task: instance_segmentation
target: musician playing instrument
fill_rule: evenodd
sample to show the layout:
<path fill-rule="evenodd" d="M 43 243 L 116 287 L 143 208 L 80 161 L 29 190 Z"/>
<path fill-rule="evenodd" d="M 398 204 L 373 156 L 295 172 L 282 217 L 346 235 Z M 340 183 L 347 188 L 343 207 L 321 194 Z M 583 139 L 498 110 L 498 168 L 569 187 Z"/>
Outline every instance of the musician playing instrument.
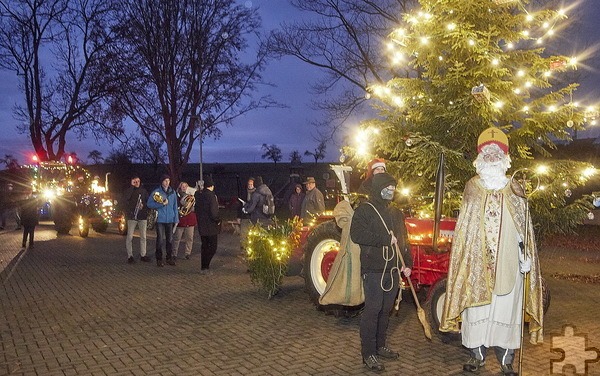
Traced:
<path fill-rule="evenodd" d="M 157 218 L 156 229 L 157 233 L 156 246 L 156 260 L 158 268 L 164 266 L 164 262 L 162 257 L 164 252 L 166 257 L 166 263 L 175 267 L 175 261 L 172 256 L 173 236 L 173 229 L 179 221 L 179 217 L 177 201 L 177 196 L 174 189 L 170 185 L 170 177 L 166 174 L 161 176 L 161 185 L 154 190 L 147 202 L 149 208 L 157 210 Z"/>
<path fill-rule="evenodd" d="M 140 244 L 140 260 L 146 262 L 152 261 L 146 254 L 146 235 L 148 210 L 146 205 L 149 195 L 145 188 L 142 186 L 140 177 L 136 175 L 132 176 L 130 185 L 125 191 L 123 195 L 125 213 L 125 217 L 127 221 L 127 235 L 126 239 L 127 263 L 136 263 L 133 254 L 133 250 L 132 241 L 134 232 L 137 226 L 139 228 Z"/>
<path fill-rule="evenodd" d="M 189 259 L 191 256 L 194 234 L 194 229 L 197 223 L 196 215 L 194 211 L 195 201 L 194 192 L 195 194 L 195 189 L 190 187 L 187 182 L 181 182 L 178 188 L 177 193 L 178 198 L 179 222 L 176 228 L 173 238 L 173 259 L 177 258 L 179 246 L 182 239 L 185 247 L 185 259 Z"/>

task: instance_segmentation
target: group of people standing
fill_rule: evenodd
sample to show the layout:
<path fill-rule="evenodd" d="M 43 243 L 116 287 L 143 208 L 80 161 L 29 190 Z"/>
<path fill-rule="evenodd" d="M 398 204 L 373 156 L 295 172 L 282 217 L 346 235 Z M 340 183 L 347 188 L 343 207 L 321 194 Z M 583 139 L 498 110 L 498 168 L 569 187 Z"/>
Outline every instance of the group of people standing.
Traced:
<path fill-rule="evenodd" d="M 217 250 L 221 221 L 219 214 L 218 199 L 214 192 L 214 183 L 211 177 L 206 177 L 202 184 L 198 184 L 193 188 L 185 182 L 181 182 L 176 190 L 170 186 L 171 180 L 169 175 L 161 175 L 161 184 L 150 193 L 142 186 L 140 177 L 136 175 L 131 178 L 131 184 L 123 194 L 127 224 L 126 250 L 128 263 L 136 263 L 133 254 L 133 236 L 135 229 L 139 227 L 140 243 L 140 261 L 150 262 L 151 258 L 147 255 L 146 238 L 149 209 L 156 210 L 157 215 L 156 224 L 156 244 L 155 259 L 158 267 L 162 267 L 166 264 L 172 266 L 176 265 L 179 247 L 183 240 L 185 259 L 190 259 L 192 250 L 194 235 L 194 230 L 197 226 L 201 241 L 201 273 L 206 274 L 210 272 L 210 263 Z"/>
<path fill-rule="evenodd" d="M 308 219 L 325 211 L 325 206 L 324 195 L 316 186 L 316 181 L 314 177 L 307 177 L 303 184 L 298 183 L 294 185 L 294 190 L 291 194 L 288 201 L 288 206 L 290 217 L 298 217 L 304 219 Z M 272 191 L 264 182 L 262 176 L 255 177 L 250 177 L 247 182 L 247 194 L 244 201 L 242 199 L 242 212 L 248 215 L 251 223 L 255 224 L 258 222 L 270 224 L 271 217 L 263 211 L 263 207 L 266 203 L 267 197 L 273 195 Z"/>

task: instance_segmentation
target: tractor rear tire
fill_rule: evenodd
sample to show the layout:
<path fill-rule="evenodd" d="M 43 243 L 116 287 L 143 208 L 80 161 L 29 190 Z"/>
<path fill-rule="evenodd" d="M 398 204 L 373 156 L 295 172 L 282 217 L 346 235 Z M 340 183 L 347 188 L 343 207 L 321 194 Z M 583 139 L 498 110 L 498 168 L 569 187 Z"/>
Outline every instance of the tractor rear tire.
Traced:
<path fill-rule="evenodd" d="M 461 338 L 459 333 L 450 333 L 442 332 L 439 330 L 441 318 L 446 292 L 447 279 L 445 278 L 436 283 L 434 285 L 429 293 L 430 299 L 427 300 L 423 306 L 428 320 L 433 331 L 440 339 L 444 343 L 451 343 L 456 342 L 460 344 Z"/>
<path fill-rule="evenodd" d="M 319 304 L 319 298 L 324 291 L 326 286 L 328 276 L 336 256 L 339 251 L 341 236 L 341 230 L 333 220 L 320 224 L 312 230 L 307 239 L 304 249 L 304 267 L 303 274 L 305 281 L 305 288 L 311 301 L 316 307 L 316 308 L 334 316 L 346 318 L 355 316 L 361 313 L 362 309 L 362 305 L 356 306 L 330 305 L 324 306 Z"/>
<path fill-rule="evenodd" d="M 108 223 L 106 220 L 102 219 L 101 220 L 93 222 L 92 224 L 92 228 L 93 228 L 95 232 L 100 233 L 104 233 L 107 231 L 108 227 Z"/>

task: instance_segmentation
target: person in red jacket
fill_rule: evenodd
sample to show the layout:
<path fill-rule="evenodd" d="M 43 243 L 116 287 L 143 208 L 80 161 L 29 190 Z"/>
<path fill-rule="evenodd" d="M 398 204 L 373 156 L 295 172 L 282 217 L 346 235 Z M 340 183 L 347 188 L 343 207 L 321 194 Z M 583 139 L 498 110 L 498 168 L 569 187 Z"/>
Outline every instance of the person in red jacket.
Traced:
<path fill-rule="evenodd" d="M 194 189 L 190 189 L 189 185 L 185 182 L 181 182 L 177 191 L 178 199 L 179 221 L 173 237 L 173 257 L 177 260 L 178 251 L 181 240 L 183 239 L 185 250 L 185 259 L 187 260 L 191 257 L 194 235 L 194 229 L 197 224 L 197 220 L 194 208 L 195 204 Z"/>

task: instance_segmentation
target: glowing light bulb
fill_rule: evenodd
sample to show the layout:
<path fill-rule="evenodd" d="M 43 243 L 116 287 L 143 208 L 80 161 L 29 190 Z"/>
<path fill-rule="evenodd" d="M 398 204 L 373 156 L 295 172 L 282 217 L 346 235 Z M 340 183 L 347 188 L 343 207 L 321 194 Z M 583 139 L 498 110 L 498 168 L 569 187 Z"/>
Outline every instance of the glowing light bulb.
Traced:
<path fill-rule="evenodd" d="M 575 57 L 571 57 L 569 60 L 569 64 L 572 66 L 576 66 L 578 62 L 577 58 Z"/>
<path fill-rule="evenodd" d="M 534 170 L 539 174 L 547 174 L 549 171 L 549 167 L 546 165 L 542 165 L 544 164 L 540 165 Z"/>
<path fill-rule="evenodd" d="M 393 99 L 394 104 L 399 107 L 403 106 L 404 105 L 404 101 L 401 97 L 395 96 Z"/>

